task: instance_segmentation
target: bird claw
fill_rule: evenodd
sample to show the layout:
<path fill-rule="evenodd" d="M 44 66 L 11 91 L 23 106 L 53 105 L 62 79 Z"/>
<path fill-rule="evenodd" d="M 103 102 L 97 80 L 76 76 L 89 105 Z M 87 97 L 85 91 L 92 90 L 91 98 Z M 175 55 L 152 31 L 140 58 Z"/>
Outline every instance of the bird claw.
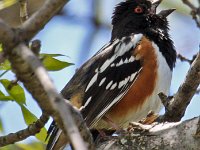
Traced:
<path fill-rule="evenodd" d="M 157 118 L 158 120 L 159 115 L 152 111 L 151 111 L 147 114 L 146 118 L 143 119 L 138 122 L 145 125 L 149 125 L 155 122 L 156 122 Z"/>

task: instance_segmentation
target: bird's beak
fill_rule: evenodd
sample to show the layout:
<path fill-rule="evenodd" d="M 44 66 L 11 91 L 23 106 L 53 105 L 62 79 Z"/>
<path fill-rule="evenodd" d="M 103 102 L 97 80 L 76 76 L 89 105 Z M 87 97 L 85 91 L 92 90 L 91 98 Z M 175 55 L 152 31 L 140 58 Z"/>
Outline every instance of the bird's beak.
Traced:
<path fill-rule="evenodd" d="M 159 5 L 162 1 L 163 0 L 153 0 L 152 3 L 151 9 L 151 13 L 156 14 L 156 10 Z"/>
<path fill-rule="evenodd" d="M 151 10 L 150 10 L 152 14 L 156 14 L 156 10 L 158 6 L 159 6 L 162 1 L 163 0 L 152 0 L 152 5 Z M 162 10 L 161 12 L 157 14 L 159 16 L 163 18 L 165 18 L 169 15 L 175 10 L 177 10 L 173 8 L 173 9 Z"/>
<path fill-rule="evenodd" d="M 152 7 L 156 9 L 162 1 L 163 0 L 154 0 L 152 3 Z"/>
<path fill-rule="evenodd" d="M 163 10 L 159 13 L 158 14 L 159 16 L 165 18 L 169 15 L 174 11 L 177 10 L 173 8 L 171 9 Z"/>

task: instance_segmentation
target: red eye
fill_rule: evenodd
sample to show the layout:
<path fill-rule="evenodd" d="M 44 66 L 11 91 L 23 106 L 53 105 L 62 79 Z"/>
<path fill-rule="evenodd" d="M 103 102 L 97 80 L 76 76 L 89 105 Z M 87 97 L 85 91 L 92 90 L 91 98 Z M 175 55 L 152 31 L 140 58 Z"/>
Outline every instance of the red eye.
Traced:
<path fill-rule="evenodd" d="M 139 14 L 142 13 L 143 13 L 143 8 L 141 6 L 137 6 L 134 10 L 134 12 Z"/>

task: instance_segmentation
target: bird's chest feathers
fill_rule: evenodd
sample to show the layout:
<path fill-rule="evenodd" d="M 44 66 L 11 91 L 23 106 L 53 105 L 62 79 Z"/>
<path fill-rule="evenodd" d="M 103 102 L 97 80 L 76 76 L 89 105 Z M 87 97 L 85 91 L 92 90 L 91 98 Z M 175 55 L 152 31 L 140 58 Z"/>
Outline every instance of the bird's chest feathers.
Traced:
<path fill-rule="evenodd" d="M 171 71 L 164 57 L 163 57 L 156 44 L 143 37 L 140 43 L 133 52 L 133 56 L 134 56 L 136 60 L 141 60 L 142 68 L 137 78 L 125 96 L 114 106 L 107 112 L 106 116 L 111 117 L 113 121 L 119 124 L 123 124 L 131 120 L 133 121 L 137 121 L 145 117 L 150 110 L 157 112 L 160 110 L 161 104 L 160 99 L 159 101 L 158 94 L 161 92 L 168 94 L 169 89 L 171 80 Z"/>

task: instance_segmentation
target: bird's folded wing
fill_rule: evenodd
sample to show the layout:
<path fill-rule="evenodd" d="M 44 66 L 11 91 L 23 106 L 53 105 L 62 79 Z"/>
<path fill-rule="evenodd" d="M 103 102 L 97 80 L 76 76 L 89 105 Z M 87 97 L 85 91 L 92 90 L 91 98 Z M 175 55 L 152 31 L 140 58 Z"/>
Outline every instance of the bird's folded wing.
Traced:
<path fill-rule="evenodd" d="M 84 89 L 84 96 L 81 109 L 82 114 L 87 123 L 90 128 L 114 105 L 121 100 L 128 90 L 132 84 L 133 84 L 142 68 L 140 61 L 135 59 L 133 55 L 134 50 L 140 41 L 143 35 L 139 34 L 137 35 L 132 35 L 129 37 L 125 37 L 119 40 L 115 40 L 108 44 L 99 52 L 93 57 L 94 61 L 89 61 L 79 70 L 86 69 L 88 73 L 86 76 L 88 81 Z M 82 78 L 84 82 L 84 76 L 79 78 Z"/>

